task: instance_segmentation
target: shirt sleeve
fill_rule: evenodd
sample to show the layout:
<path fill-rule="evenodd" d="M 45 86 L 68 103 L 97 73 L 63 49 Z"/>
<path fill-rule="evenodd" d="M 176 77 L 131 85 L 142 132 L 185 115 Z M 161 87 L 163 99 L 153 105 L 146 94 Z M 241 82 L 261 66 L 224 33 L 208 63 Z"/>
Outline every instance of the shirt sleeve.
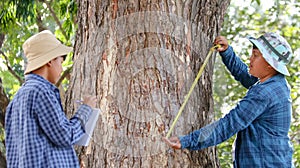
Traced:
<path fill-rule="evenodd" d="M 88 120 L 92 110 L 91 111 L 91 107 L 87 105 L 83 104 L 79 107 L 79 108 L 76 113 L 70 120 L 77 119 L 79 119 L 83 128 L 85 128 L 86 123 Z"/>
<path fill-rule="evenodd" d="M 84 126 L 88 119 L 92 111 L 90 107 L 86 105 L 81 105 L 74 116 L 69 120 L 62 109 L 61 104 L 57 98 L 49 92 L 44 93 L 40 94 L 40 101 L 37 102 L 35 107 L 35 113 L 37 116 L 39 124 L 43 131 L 52 142 L 58 146 L 67 146 L 74 145 L 81 137 L 84 133 Z"/>
<path fill-rule="evenodd" d="M 236 55 L 231 46 L 229 46 L 227 50 L 223 52 L 220 52 L 221 57 L 223 62 L 227 68 L 231 73 L 234 76 L 235 80 L 239 81 L 245 88 L 248 88 L 254 84 L 258 81 L 258 78 L 257 78 L 253 76 L 248 73 L 248 66 Z"/>
<path fill-rule="evenodd" d="M 250 89 L 245 97 L 240 101 L 236 107 L 229 112 L 229 113 L 219 120 L 208 125 L 185 136 L 181 136 L 179 137 L 182 149 L 185 148 L 192 150 L 197 150 L 209 147 L 209 146 L 213 146 L 225 141 L 238 132 L 244 129 L 250 125 L 254 120 L 264 112 L 267 107 L 269 100 L 264 97 L 258 89 Z"/>

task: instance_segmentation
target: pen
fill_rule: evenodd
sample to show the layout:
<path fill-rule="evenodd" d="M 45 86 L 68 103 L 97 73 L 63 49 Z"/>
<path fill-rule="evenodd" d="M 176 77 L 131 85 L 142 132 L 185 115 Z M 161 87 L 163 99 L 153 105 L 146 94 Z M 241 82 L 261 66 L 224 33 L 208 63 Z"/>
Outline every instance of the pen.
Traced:
<path fill-rule="evenodd" d="M 76 100 L 75 103 L 79 104 L 83 104 L 83 100 Z"/>

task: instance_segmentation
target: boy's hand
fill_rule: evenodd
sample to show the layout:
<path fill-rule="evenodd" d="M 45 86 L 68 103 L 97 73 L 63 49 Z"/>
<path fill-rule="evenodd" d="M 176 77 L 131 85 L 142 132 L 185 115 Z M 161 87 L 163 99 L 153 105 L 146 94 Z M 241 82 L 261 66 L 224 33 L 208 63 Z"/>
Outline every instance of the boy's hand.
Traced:
<path fill-rule="evenodd" d="M 222 52 L 227 50 L 228 46 L 228 42 L 226 38 L 222 36 L 218 36 L 214 41 L 214 45 L 218 45 L 217 44 L 221 45 L 221 47 L 217 48 L 217 51 Z"/>
<path fill-rule="evenodd" d="M 172 137 L 168 139 L 168 138 L 163 137 L 163 139 L 166 143 L 166 144 L 174 149 L 181 149 L 181 145 L 180 141 L 178 137 Z"/>
<path fill-rule="evenodd" d="M 95 108 L 97 100 L 96 96 L 87 96 L 83 98 L 83 104 L 85 104 L 93 108 Z"/>

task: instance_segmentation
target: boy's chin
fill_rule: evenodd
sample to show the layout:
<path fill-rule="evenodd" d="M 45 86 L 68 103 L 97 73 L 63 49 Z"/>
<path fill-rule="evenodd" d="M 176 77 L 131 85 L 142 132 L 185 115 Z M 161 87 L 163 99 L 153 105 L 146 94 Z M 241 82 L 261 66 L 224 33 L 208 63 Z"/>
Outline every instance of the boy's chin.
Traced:
<path fill-rule="evenodd" d="M 256 73 L 254 73 L 250 70 L 249 69 L 249 74 L 255 77 L 256 77 L 258 76 L 254 74 Z"/>

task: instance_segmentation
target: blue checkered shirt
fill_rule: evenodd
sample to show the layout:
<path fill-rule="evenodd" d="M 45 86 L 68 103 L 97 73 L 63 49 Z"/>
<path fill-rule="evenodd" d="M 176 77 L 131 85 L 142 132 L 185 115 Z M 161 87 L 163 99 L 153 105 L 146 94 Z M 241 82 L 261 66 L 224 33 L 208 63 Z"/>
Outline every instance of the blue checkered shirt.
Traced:
<path fill-rule="evenodd" d="M 248 73 L 247 65 L 242 62 L 235 54 L 231 46 L 225 51 L 220 53 L 223 61 L 236 80 L 240 81 L 248 90 L 246 96 L 226 115 L 217 121 L 191 133 L 185 136 L 180 136 L 180 140 L 182 147 L 192 150 L 197 150 L 216 145 L 226 140 L 237 133 L 237 137 L 235 142 L 234 161 L 234 167 L 249 168 L 276 168 L 274 167 L 283 168 L 292 167 L 292 156 L 293 150 L 288 136 L 291 120 L 291 107 L 290 88 L 284 76 L 280 74 L 276 75 L 262 83 Z"/>
<path fill-rule="evenodd" d="M 75 115 L 69 120 L 66 116 L 63 110 L 58 89 L 52 84 L 40 76 L 33 74 L 28 74 L 25 78 L 25 82 L 8 106 L 6 112 L 5 125 L 6 139 L 5 137 L 7 164 L 8 168 L 16 168 L 20 167 L 25 168 L 72 168 L 79 167 L 79 162 L 73 147 L 74 143 L 77 142 L 84 133 L 83 127 L 92 111 L 90 107 L 85 105 L 81 105 Z"/>

